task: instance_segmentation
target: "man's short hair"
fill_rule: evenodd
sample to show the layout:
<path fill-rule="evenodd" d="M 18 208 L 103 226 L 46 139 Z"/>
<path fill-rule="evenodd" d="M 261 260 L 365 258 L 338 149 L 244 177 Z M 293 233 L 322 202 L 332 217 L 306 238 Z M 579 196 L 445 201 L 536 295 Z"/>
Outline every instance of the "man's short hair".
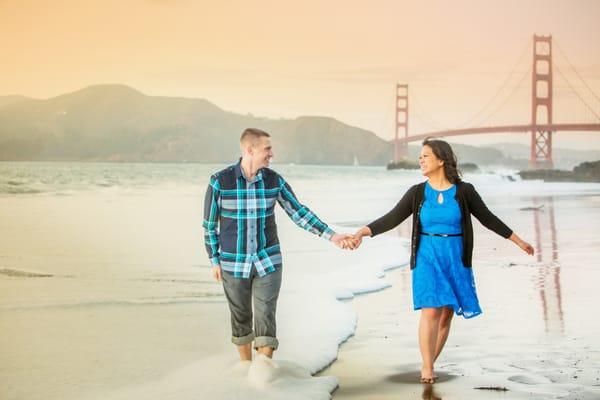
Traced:
<path fill-rule="evenodd" d="M 248 128 L 243 131 L 243 132 L 240 138 L 240 143 L 243 144 L 247 142 L 247 141 L 251 141 L 253 145 L 254 144 L 255 144 L 258 139 L 262 137 L 271 137 L 269 136 L 271 135 L 266 132 L 259 129 L 253 128 Z"/>

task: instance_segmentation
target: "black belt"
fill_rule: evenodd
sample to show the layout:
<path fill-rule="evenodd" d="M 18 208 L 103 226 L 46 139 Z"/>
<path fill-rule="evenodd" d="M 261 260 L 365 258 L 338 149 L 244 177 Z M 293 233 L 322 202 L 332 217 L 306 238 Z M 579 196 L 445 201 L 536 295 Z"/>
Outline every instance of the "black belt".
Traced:
<path fill-rule="evenodd" d="M 442 237 L 449 237 L 462 236 L 462 233 L 452 234 L 448 234 L 432 233 L 420 232 L 421 235 L 433 236 Z"/>

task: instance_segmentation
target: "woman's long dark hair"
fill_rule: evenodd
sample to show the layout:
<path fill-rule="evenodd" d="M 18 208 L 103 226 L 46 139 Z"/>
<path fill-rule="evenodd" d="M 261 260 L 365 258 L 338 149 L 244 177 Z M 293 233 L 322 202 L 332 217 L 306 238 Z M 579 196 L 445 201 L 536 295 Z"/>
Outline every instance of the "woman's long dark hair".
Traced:
<path fill-rule="evenodd" d="M 462 174 L 457 166 L 457 158 L 450 145 L 446 141 L 428 138 L 423 141 L 422 146 L 426 145 L 430 147 L 436 157 L 444 162 L 444 171 L 447 179 L 453 184 L 460 183 Z"/>

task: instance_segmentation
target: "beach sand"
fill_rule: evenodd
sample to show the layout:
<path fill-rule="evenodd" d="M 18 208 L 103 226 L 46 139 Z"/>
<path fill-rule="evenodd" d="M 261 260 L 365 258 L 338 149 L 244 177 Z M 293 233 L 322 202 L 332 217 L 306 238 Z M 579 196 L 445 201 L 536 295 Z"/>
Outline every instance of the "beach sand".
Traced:
<path fill-rule="evenodd" d="M 151 305 L 109 306 L 22 310 L 3 310 L 0 314 L 2 361 L 0 370 L 2 377 L 1 399 L 76 399 L 154 381 L 176 369 L 197 360 L 199 354 L 208 357 L 232 350 L 228 338 L 228 315 L 222 312 L 222 304 L 203 305 L 200 317 L 198 305 Z"/>
<path fill-rule="evenodd" d="M 498 195 L 505 189 L 535 192 L 535 184 L 503 184 L 499 177 L 484 197 L 492 210 L 535 246 L 539 256 L 529 258 L 513 245 L 476 224 L 475 273 L 483 315 L 468 321 L 458 317 L 438 367 L 440 382 L 428 387 L 417 383 L 420 359 L 416 337 L 418 314 L 412 310 L 410 271 L 405 267 L 387 272 L 384 283 L 379 278 L 383 267 L 403 264 L 408 227 L 404 226 L 385 237 L 370 239 L 356 253 L 346 253 L 301 230 L 280 212 L 278 225 L 285 256 L 284 283 L 278 309 L 278 327 L 281 346 L 274 356 L 281 373 L 261 389 L 249 387 L 247 366 L 236 367 L 235 347 L 230 343 L 229 313 L 219 284 L 212 280 L 203 246 L 200 220 L 205 182 L 96 188 L 87 183 L 80 189 L 19 196 L 0 196 L 0 350 L 0 399 L 118 399 L 277 398 L 326 399 L 339 381 L 334 399 L 482 398 L 486 399 L 557 398 L 600 399 L 599 321 L 594 317 L 600 298 L 600 239 L 596 221 L 600 221 L 600 188 L 589 186 L 590 195 L 564 193 L 580 187 L 538 184 L 537 188 L 559 192 L 557 196 Z M 342 222 L 350 232 L 354 221 L 376 216 L 362 214 L 386 212 L 415 177 L 375 170 L 318 169 L 318 179 L 303 179 L 304 167 L 298 169 L 293 189 L 330 223 Z M 385 288 L 388 281 L 391 288 L 340 303 L 332 295 L 344 296 Z M 182 169 L 186 175 L 207 177 L 212 166 L 196 166 L 200 171 Z M 106 166 L 86 166 L 67 166 L 72 170 L 92 168 L 93 176 L 103 177 Z M 475 386 L 503 386 L 509 392 L 476 391 Z M 320 380 L 296 374 L 319 371 L 335 359 L 339 359 L 318 374 Z M 540 211 L 518 211 L 519 207 L 544 205 Z M 382 181 L 397 185 L 381 192 Z M 222 379 L 234 366 L 232 379 Z M 274 369 L 258 369 L 265 377 Z M 290 361 L 303 366 L 301 373 Z M 338 350 L 338 344 L 352 335 Z M 153 165 L 138 168 L 153 170 Z"/>

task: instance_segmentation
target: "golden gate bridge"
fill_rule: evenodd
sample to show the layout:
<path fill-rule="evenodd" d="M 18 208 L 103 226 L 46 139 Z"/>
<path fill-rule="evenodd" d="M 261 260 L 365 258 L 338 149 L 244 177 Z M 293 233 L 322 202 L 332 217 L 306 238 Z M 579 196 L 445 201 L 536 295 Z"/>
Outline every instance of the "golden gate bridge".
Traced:
<path fill-rule="evenodd" d="M 600 112 L 593 108 L 575 88 L 567 77 L 553 61 L 552 36 L 543 36 L 533 35 L 533 62 L 531 72 L 531 118 L 528 123 L 459 128 L 432 131 L 415 135 L 409 135 L 409 107 L 408 84 L 396 84 L 396 108 L 394 150 L 394 163 L 407 158 L 409 142 L 421 141 L 429 137 L 445 137 L 480 134 L 501 133 L 529 133 L 531 137 L 529 162 L 531 168 L 553 168 L 553 134 L 560 131 L 565 132 L 590 131 L 600 132 Z M 554 103 L 553 99 L 555 75 L 553 70 L 556 70 L 592 116 L 594 123 L 586 123 L 566 122 L 556 123 L 553 119 Z M 600 99 L 581 76 L 559 47 L 560 51 L 573 71 L 599 103 Z M 491 99 L 497 98 L 498 92 Z"/>

